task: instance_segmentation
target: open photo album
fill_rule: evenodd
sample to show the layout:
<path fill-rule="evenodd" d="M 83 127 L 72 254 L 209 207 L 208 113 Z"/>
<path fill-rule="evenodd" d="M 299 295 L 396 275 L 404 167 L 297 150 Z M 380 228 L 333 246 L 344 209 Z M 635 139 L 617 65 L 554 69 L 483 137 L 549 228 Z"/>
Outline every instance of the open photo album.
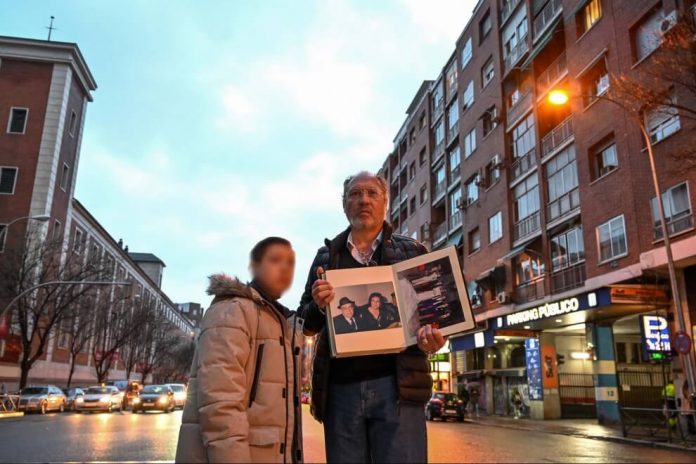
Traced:
<path fill-rule="evenodd" d="M 421 326 L 430 324 L 434 328 L 438 328 L 445 336 L 475 329 L 475 323 L 459 261 L 454 247 L 449 247 L 389 266 L 373 266 L 327 271 L 325 278 L 333 285 L 336 296 L 326 311 L 327 327 L 333 357 L 346 357 L 399 352 L 417 343 L 417 333 Z"/>

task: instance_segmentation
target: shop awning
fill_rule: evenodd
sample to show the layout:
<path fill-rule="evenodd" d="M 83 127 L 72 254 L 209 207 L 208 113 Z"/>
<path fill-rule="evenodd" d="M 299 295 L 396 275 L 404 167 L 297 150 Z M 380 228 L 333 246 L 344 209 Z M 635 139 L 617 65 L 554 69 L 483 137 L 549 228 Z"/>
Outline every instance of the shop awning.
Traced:
<path fill-rule="evenodd" d="M 532 239 L 518 246 L 513 248 L 507 253 L 500 258 L 501 261 L 504 260 L 510 259 L 515 257 L 522 253 L 526 248 L 534 239 Z"/>
<path fill-rule="evenodd" d="M 499 284 L 504 284 L 505 280 L 505 265 L 500 265 L 491 268 L 483 272 L 474 280 L 480 285 L 485 288 L 491 288 L 491 281 L 495 282 Z"/>
<path fill-rule="evenodd" d="M 450 343 L 450 348 L 451 352 L 458 351 L 472 350 L 476 348 L 487 347 L 493 346 L 495 342 L 494 341 L 495 336 L 494 331 L 491 327 L 485 330 L 449 339 Z M 477 337 L 479 342 L 477 344 Z"/>
<path fill-rule="evenodd" d="M 448 238 L 446 245 L 447 246 L 453 246 L 457 247 L 461 245 L 463 240 L 463 232 L 457 232 Z"/>
<path fill-rule="evenodd" d="M 536 57 L 550 41 L 553 37 L 555 30 L 559 23 L 564 17 L 560 16 L 555 19 L 535 46 L 527 58 L 519 67 L 523 69 L 528 68 L 533 61 Z"/>

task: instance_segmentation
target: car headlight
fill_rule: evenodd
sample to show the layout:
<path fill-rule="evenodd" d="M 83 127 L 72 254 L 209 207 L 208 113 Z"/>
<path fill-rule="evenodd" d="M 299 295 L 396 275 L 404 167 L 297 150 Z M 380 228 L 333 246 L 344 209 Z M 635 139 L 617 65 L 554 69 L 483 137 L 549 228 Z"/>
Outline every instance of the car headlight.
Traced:
<path fill-rule="evenodd" d="M 138 404 L 140 403 L 140 399 L 139 397 L 135 397 L 132 399 L 132 403 L 134 404 Z"/>
<path fill-rule="evenodd" d="M 110 402 L 111 398 L 108 396 L 103 396 L 98 400 L 103 403 L 107 403 Z"/>
<path fill-rule="evenodd" d="M 160 404 L 164 404 L 168 402 L 168 397 L 166 396 L 160 396 L 158 400 L 158 401 Z"/>
<path fill-rule="evenodd" d="M 76 403 L 83 403 L 84 400 L 83 397 L 77 397 L 75 400 Z"/>
<path fill-rule="evenodd" d="M 174 394 L 174 398 L 178 400 L 184 400 L 186 397 L 186 393 L 184 392 L 177 392 Z"/>

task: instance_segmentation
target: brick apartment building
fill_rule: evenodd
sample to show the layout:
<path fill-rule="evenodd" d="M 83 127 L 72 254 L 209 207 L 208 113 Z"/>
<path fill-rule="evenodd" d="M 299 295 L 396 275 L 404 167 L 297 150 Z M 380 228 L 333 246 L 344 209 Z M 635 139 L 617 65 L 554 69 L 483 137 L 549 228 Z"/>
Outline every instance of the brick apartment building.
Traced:
<path fill-rule="evenodd" d="M 512 414 L 510 398 L 515 389 L 524 397 L 525 413 L 534 418 L 597 417 L 601 423 L 618 421 L 620 406 L 661 407 L 662 372 L 674 377 L 679 388 L 685 377 L 681 359 L 663 365 L 652 362 L 644 351 L 641 324 L 667 321 L 672 334 L 678 330 L 666 272 L 666 260 L 645 144 L 636 122 L 618 106 L 601 98 L 610 88 L 612 76 L 638 71 L 677 18 L 696 14 L 694 3 L 672 0 L 480 0 L 436 80 L 423 82 L 407 112 L 407 117 L 381 170 L 391 183 L 390 219 L 400 233 L 418 238 L 433 249 L 454 245 L 459 251 L 479 331 L 451 339 L 451 389 L 466 381 L 480 384 L 481 407 L 491 414 Z M 696 320 L 696 242 L 693 213 L 695 172 L 674 156 L 680 146 L 694 144 L 693 121 L 675 115 L 648 114 L 647 125 L 653 143 L 688 331 L 693 337 Z M 555 106 L 547 102 L 550 90 L 564 88 L 573 96 L 567 105 Z"/>
<path fill-rule="evenodd" d="M 86 108 L 97 85 L 80 51 L 76 44 L 8 37 L 0 37 L 0 162 L 0 249 L 0 261 L 11 250 L 22 250 L 29 237 L 62 242 L 63 252 L 100 257 L 112 270 L 113 279 L 134 281 L 137 288 L 135 293 L 144 304 L 150 304 L 167 316 L 173 329 L 180 332 L 182 337 L 190 337 L 193 330 L 192 323 L 160 289 L 163 261 L 142 258 L 154 255 L 130 253 L 121 241 L 117 242 L 75 197 L 74 193 Z M 57 329 L 42 357 L 30 371 L 29 381 L 33 383 L 51 382 L 59 386 L 65 384 L 70 356 L 66 349 L 65 333 Z M 0 332 L 0 380 L 10 391 L 16 387 L 19 377 L 18 359 L 21 353 L 18 330 L 7 314 Z M 74 378 L 76 384 L 93 383 L 96 378 L 93 370 L 91 353 L 95 347 L 91 346 L 77 357 L 77 366 Z M 123 361 L 117 360 L 110 378 L 125 378 Z M 0 308 L 9 303 L 10 296 L 0 297 Z M 99 292 L 110 292 L 111 288 L 105 287 Z"/>

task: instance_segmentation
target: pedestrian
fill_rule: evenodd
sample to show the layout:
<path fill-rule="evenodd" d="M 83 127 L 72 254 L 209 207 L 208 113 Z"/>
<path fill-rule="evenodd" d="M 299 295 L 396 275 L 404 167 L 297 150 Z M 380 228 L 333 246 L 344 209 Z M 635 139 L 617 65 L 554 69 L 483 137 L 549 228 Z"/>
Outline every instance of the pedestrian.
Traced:
<path fill-rule="evenodd" d="M 469 393 L 466 387 L 467 387 L 465 382 L 464 384 L 462 384 L 458 385 L 457 394 L 458 398 L 462 401 L 464 411 L 467 411 L 469 402 L 470 400 Z"/>
<path fill-rule="evenodd" d="M 479 386 L 477 382 L 468 382 L 467 387 L 469 394 L 470 405 L 471 405 L 470 409 L 470 413 L 473 417 L 474 414 L 476 418 L 480 418 L 479 409 L 479 399 L 480 397 Z"/>
<path fill-rule="evenodd" d="M 511 395 L 511 402 L 513 406 L 514 415 L 514 419 L 519 419 L 521 416 L 522 401 L 522 397 L 518 389 L 519 388 L 513 388 Z"/>
<path fill-rule="evenodd" d="M 298 381 L 301 330 L 293 313 L 277 300 L 288 290 L 292 282 L 295 264 L 295 254 L 289 241 L 278 237 L 269 237 L 256 244 L 250 254 L 251 283 L 245 284 L 224 274 L 210 275 L 208 293 L 215 297 L 202 319 L 193 362 L 177 447 L 176 462 L 302 462 L 301 414 Z"/>
<path fill-rule="evenodd" d="M 319 334 L 313 368 L 311 410 L 314 417 L 324 425 L 326 458 L 328 462 L 425 462 L 427 458 L 426 433 L 424 406 L 431 396 L 432 384 L 427 355 L 440 349 L 446 343 L 439 330 L 426 326 L 418 330 L 417 344 L 398 354 L 387 354 L 331 359 L 328 337 L 325 328 L 325 309 L 335 297 L 334 289 L 323 277 L 324 270 L 377 265 L 389 265 L 424 254 L 428 250 L 416 240 L 393 233 L 391 225 L 385 220 L 389 202 L 387 181 L 382 177 L 364 171 L 347 178 L 343 187 L 343 208 L 350 226 L 320 248 L 312 264 L 299 309 L 305 320 L 305 335 Z"/>
<path fill-rule="evenodd" d="M 678 419 L 678 413 L 676 401 L 676 389 L 673 381 L 671 378 L 662 390 L 664 403 L 663 408 L 669 427 L 676 430 Z"/>

